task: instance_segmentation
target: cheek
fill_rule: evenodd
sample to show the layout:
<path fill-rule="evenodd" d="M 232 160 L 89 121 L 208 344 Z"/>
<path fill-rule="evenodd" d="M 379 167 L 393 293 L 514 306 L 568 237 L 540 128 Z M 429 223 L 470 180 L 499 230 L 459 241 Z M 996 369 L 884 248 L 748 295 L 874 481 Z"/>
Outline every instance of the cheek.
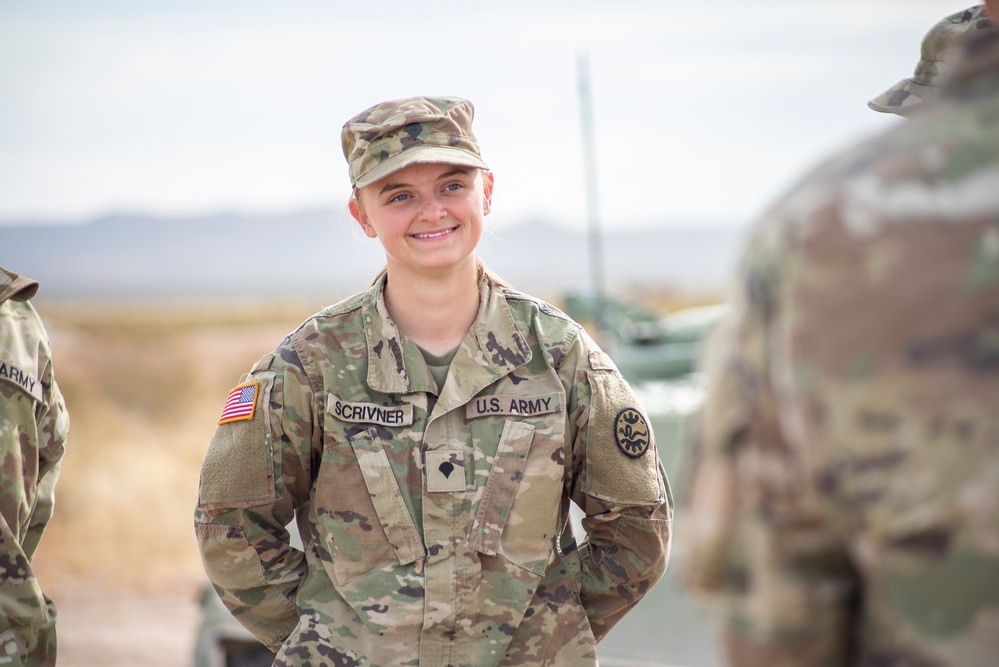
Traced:
<path fill-rule="evenodd" d="M 476 217 L 482 217 L 489 213 L 491 206 L 490 201 L 479 193 L 474 194 L 476 195 L 470 196 L 464 200 L 453 209 L 453 214 L 466 219 Z"/>

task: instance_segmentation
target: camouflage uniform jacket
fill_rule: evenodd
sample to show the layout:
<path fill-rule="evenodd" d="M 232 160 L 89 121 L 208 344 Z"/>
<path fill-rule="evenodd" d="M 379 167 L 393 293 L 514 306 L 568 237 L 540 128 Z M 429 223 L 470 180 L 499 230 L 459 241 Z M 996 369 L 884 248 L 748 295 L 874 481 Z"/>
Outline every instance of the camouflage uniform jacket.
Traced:
<path fill-rule="evenodd" d="M 52 665 L 55 661 L 55 608 L 43 594 L 31 567 L 31 560 L 54 507 L 54 489 L 64 451 L 68 422 L 64 402 L 54 379 L 48 339 L 40 319 L 29 301 L 37 289 L 37 283 L 0 268 L 0 665 Z"/>
<path fill-rule="evenodd" d="M 711 338 L 705 363 L 709 394 L 702 416 L 687 520 L 685 577 L 708 597 L 725 620 L 727 650 L 731 665 L 980 667 L 999 665 L 999 36 L 988 30 L 970 40 L 966 60 L 940 102 L 908 122 L 840 154 L 821 167 L 774 207 L 754 230 L 739 270 L 729 317 Z"/>
<path fill-rule="evenodd" d="M 279 653 L 275 664 L 393 666 L 596 665 L 595 644 L 664 574 L 670 540 L 672 501 L 644 412 L 611 361 L 575 323 L 548 304 L 483 280 L 479 314 L 453 360 L 444 386 L 438 389 L 419 349 L 402 335 L 387 315 L 381 283 L 314 316 L 253 367 L 247 380 L 231 394 L 230 405 L 255 403 L 254 411 L 219 425 L 203 465 L 195 529 L 209 576 L 238 621 Z M 568 518 L 570 497 L 585 511 L 588 540 L 577 549 Z M 290 548 L 285 527 L 297 515 L 305 553 Z"/>

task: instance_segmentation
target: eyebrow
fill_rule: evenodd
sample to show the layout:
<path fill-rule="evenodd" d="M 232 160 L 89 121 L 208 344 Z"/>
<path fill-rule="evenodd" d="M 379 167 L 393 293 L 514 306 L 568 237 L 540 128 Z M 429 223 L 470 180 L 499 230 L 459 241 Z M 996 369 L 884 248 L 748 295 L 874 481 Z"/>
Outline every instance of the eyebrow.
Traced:
<path fill-rule="evenodd" d="M 456 167 L 443 173 L 435 179 L 438 181 L 443 180 L 459 174 L 466 175 L 470 174 L 470 168 Z M 378 193 L 380 195 L 398 189 L 409 187 L 411 187 L 411 184 L 399 182 L 389 182 L 380 189 Z"/>

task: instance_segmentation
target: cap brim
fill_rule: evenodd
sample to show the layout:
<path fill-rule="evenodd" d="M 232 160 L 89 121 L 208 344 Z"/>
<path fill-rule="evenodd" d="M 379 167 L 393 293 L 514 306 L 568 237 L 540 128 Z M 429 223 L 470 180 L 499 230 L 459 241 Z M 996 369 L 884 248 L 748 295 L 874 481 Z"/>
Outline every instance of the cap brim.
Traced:
<path fill-rule="evenodd" d="M 441 146 L 418 146 L 406 150 L 381 162 L 364 174 L 357 178 L 354 185 L 358 188 L 365 187 L 382 179 L 397 171 L 413 164 L 428 163 L 450 164 L 488 170 L 488 166 L 478 157 L 461 149 Z"/>
<path fill-rule="evenodd" d="M 903 80 L 869 101 L 868 106 L 873 110 L 885 113 L 891 113 L 906 116 L 935 98 L 939 92 L 939 88 L 918 83 L 908 78 Z"/>

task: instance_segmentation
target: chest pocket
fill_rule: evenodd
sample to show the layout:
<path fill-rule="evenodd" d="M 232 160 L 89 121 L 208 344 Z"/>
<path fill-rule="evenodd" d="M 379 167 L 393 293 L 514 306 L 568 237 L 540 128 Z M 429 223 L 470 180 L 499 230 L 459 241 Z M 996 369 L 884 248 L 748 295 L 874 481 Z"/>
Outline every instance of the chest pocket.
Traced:
<path fill-rule="evenodd" d="M 334 579 L 341 586 L 392 563 L 408 564 L 422 558 L 425 552 L 385 450 L 387 444 L 376 427 L 358 429 L 347 436 L 347 442 L 325 447 L 317 480 L 315 496 L 317 517 L 320 531 L 329 550 Z"/>
<path fill-rule="evenodd" d="M 543 575 L 552 556 L 561 498 L 563 469 L 562 438 L 540 436 L 531 422 L 505 420 L 496 451 L 471 527 L 469 547 L 487 555 L 502 554 L 506 559 L 536 574 Z"/>

